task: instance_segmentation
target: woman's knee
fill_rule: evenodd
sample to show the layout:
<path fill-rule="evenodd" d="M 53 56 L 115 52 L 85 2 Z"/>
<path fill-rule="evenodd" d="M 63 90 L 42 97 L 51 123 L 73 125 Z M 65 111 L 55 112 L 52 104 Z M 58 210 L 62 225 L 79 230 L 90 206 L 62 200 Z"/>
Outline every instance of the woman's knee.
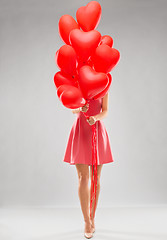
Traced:
<path fill-rule="evenodd" d="M 100 182 L 101 176 L 100 174 L 97 174 L 97 186 L 100 186 Z M 92 177 L 92 173 L 91 176 L 89 177 Z M 93 174 L 93 176 L 94 176 L 94 175 Z M 95 179 L 94 178 L 94 180 L 95 180 Z"/>
<path fill-rule="evenodd" d="M 87 174 L 81 174 L 83 173 L 79 174 L 78 179 L 80 184 L 88 184 L 89 180 L 89 175 Z"/>
<path fill-rule="evenodd" d="M 100 186 L 100 175 L 97 175 L 97 186 Z"/>
<path fill-rule="evenodd" d="M 76 164 L 76 166 L 78 174 L 78 179 L 80 183 L 86 183 L 87 184 L 89 180 L 89 169 L 87 165 L 81 164 Z"/>
<path fill-rule="evenodd" d="M 102 167 L 104 165 L 98 165 L 97 168 L 97 185 L 100 186 L 101 173 Z M 92 165 L 90 168 L 90 178 L 92 178 Z M 93 178 L 95 175 L 93 170 L 93 172 Z"/>

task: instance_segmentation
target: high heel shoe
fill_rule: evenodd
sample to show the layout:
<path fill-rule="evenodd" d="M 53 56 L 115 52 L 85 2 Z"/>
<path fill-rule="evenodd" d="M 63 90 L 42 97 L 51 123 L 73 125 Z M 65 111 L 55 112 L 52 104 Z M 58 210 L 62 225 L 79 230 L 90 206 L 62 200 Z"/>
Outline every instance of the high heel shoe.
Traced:
<path fill-rule="evenodd" d="M 88 239 L 93 237 L 93 233 L 86 233 L 85 231 L 84 235 L 87 239 L 88 237 Z"/>
<path fill-rule="evenodd" d="M 86 232 L 85 230 L 84 235 L 84 237 L 88 239 L 93 237 L 93 233 L 91 232 Z M 91 225 L 91 222 L 90 223 Z M 86 228 L 85 229 L 86 231 Z"/>

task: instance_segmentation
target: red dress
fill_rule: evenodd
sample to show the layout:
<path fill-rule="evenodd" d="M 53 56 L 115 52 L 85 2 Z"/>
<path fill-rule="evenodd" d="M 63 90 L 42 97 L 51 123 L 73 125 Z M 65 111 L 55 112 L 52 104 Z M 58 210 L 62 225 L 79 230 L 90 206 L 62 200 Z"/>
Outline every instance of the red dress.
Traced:
<path fill-rule="evenodd" d="M 86 121 L 86 117 L 84 116 L 83 112 L 78 112 L 80 113 L 76 113 L 77 117 L 71 129 L 64 156 L 64 160 L 63 161 L 72 164 L 70 165 L 77 164 L 85 164 L 92 165 L 92 126 Z M 99 120 L 95 123 L 97 135 L 97 165 L 109 163 L 114 161 L 113 158 L 111 150 L 109 138 L 105 127 L 103 122 Z M 89 102 L 89 106 L 88 111 L 85 113 L 90 116 L 93 116 L 101 112 L 102 106 L 102 98 L 98 99 L 91 99 Z"/>

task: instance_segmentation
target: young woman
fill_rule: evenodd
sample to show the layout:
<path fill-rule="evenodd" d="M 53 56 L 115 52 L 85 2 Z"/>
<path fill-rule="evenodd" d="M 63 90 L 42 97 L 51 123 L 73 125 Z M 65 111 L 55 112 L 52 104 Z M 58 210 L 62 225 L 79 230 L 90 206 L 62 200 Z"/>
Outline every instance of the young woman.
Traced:
<path fill-rule="evenodd" d="M 109 138 L 105 126 L 101 120 L 107 116 L 108 110 L 108 92 L 103 98 L 97 99 L 92 99 L 84 106 L 76 109 L 72 109 L 72 112 L 77 114 L 77 118 L 72 127 L 69 137 L 64 157 L 64 162 L 67 162 L 73 165 L 75 164 L 77 170 L 79 183 L 78 186 L 78 193 L 80 201 L 81 209 L 83 214 L 85 225 L 84 237 L 89 238 L 93 237 L 93 232 L 95 232 L 95 227 L 94 218 L 90 219 L 89 209 L 90 203 L 91 191 L 92 185 L 89 190 L 89 177 L 91 180 L 92 168 L 92 155 L 92 124 L 95 124 L 97 135 L 97 183 L 96 202 L 95 211 L 96 209 L 99 196 L 100 188 L 100 177 L 103 164 L 109 163 L 113 161 Z M 94 204 L 93 200 L 92 207 L 92 212 L 91 216 L 93 216 Z M 87 120 L 83 113 L 86 112 L 89 117 Z"/>

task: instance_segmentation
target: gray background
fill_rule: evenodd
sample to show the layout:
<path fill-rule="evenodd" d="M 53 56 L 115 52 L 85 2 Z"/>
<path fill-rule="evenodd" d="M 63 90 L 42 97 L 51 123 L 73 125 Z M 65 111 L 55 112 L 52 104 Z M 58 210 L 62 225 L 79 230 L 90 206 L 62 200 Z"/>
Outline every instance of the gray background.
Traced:
<path fill-rule="evenodd" d="M 0 206 L 79 206 L 77 191 L 78 180 L 75 166 L 62 162 L 70 130 L 76 116 L 72 114 L 71 110 L 64 107 L 57 97 L 53 79 L 54 74 L 59 71 L 54 60 L 55 52 L 64 44 L 58 34 L 58 22 L 60 17 L 65 14 L 72 15 L 75 19 L 75 13 L 79 7 L 85 5 L 90 1 L 66 0 L 57 1 L 50 0 L 30 1 L 16 0 L 12 1 L 6 0 L 0 0 L 0 115 Z M 101 178 L 101 191 L 99 201 L 99 206 L 167 204 L 166 144 L 167 140 L 166 129 L 167 116 L 166 111 L 166 64 L 167 36 L 166 27 L 167 17 L 166 12 L 167 2 L 160 0 L 101 0 L 100 3 L 102 7 L 102 17 L 97 29 L 102 35 L 107 34 L 114 38 L 114 47 L 121 52 L 121 60 L 115 69 L 111 72 L 113 79 L 109 94 L 109 112 L 107 118 L 103 119 L 110 139 L 114 162 L 103 166 Z"/>

